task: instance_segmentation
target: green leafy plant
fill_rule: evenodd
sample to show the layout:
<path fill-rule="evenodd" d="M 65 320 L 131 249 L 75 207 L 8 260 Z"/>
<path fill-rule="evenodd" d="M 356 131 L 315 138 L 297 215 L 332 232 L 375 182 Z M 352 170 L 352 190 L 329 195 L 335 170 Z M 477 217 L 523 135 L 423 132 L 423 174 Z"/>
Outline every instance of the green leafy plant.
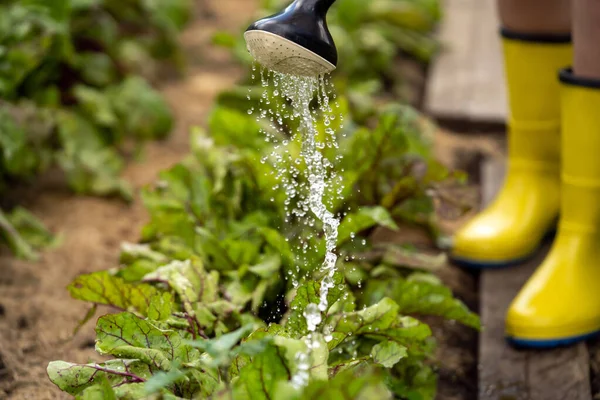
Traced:
<path fill-rule="evenodd" d="M 171 60 L 176 66 L 182 63 L 176 40 L 178 31 L 190 16 L 191 0 L 138 0 L 125 2 L 110 0 L 29 0 L 23 1 L 9 0 L 0 4 L 0 125 L 0 193 L 6 193 L 17 184 L 30 181 L 53 165 L 59 166 L 65 173 L 67 182 L 75 192 L 102 195 L 116 195 L 128 200 L 132 197 L 130 186 L 119 177 L 125 159 L 118 148 L 130 139 L 140 141 L 165 138 L 172 126 L 172 115 L 165 101 L 138 73 L 151 78 L 156 71 L 156 60 Z M 35 258 L 34 247 L 39 247 L 40 243 L 26 243 L 36 239 L 10 225 L 7 219 L 0 229 L 1 235 L 19 257 Z"/>
<path fill-rule="evenodd" d="M 430 54 L 423 43 L 433 43 L 428 35 L 438 17 L 438 2 L 421 1 L 379 0 L 336 7 L 330 19 L 334 33 L 349 36 L 348 42 L 339 38 L 342 56 L 353 60 L 341 64 L 338 86 L 343 95 L 337 99 L 344 122 L 318 120 L 319 136 L 335 132 L 340 149 L 321 149 L 338 175 L 327 194 L 331 211 L 342 217 L 336 250 L 339 256 L 326 310 L 321 311 L 318 333 L 308 331 L 304 310 L 317 307 L 323 275 L 320 271 L 325 245 L 319 223 L 305 223 L 285 212 L 293 206 L 276 178 L 277 144 L 285 142 L 290 158 L 279 158 L 278 164 L 292 162 L 300 172 L 306 166 L 295 162 L 302 149 L 296 121 L 282 116 L 276 130 L 246 112 L 252 106 L 274 111 L 283 105 L 283 99 L 271 96 L 271 104 L 260 103 L 265 89 L 255 86 L 237 87 L 222 94 L 208 122 L 208 132 L 197 128 L 191 135 L 192 153 L 183 162 L 162 173 L 156 183 L 141 194 L 150 217 L 138 244 L 123 244 L 118 268 L 80 276 L 68 287 L 72 297 L 92 304 L 82 324 L 94 317 L 99 304 L 114 308 L 114 312 L 99 318 L 96 324 L 96 352 L 109 358 L 104 363 L 76 364 L 56 360 L 48 365 L 48 376 L 60 389 L 78 398 L 253 399 L 373 398 L 434 399 L 436 390 L 435 340 L 428 325 L 418 319 L 424 315 L 454 320 L 477 329 L 480 320 L 435 277 L 424 270 L 439 258 L 426 257 L 402 247 L 374 242 L 371 234 L 376 228 L 399 230 L 398 222 L 421 225 L 436 233 L 433 200 L 437 186 L 460 177 L 445 170 L 430 154 L 433 126 L 409 106 L 387 105 L 375 110 L 371 94 L 392 76 L 391 62 L 399 47 L 425 59 Z M 221 34 L 214 39 L 245 54 L 237 39 Z M 297 384 L 299 375 L 308 377 L 307 386 Z M 265 1 L 265 8 L 273 10 L 281 5 Z M 264 141 L 264 131 L 272 135 L 269 142 Z M 298 354 L 308 354 L 307 360 L 299 360 Z M 302 173 L 293 178 L 302 184 Z M 367 107 L 356 107 L 364 100 Z"/>
<path fill-rule="evenodd" d="M 305 399 L 323 396 L 346 398 L 434 398 L 436 382 L 434 352 L 435 344 L 430 328 L 417 318 L 423 314 L 452 319 L 478 329 L 480 321 L 433 276 L 383 256 L 368 259 L 364 254 L 377 248 L 369 236 L 377 226 L 398 229 L 392 215 L 403 216 L 404 196 L 396 201 L 381 201 L 393 191 L 397 170 L 410 177 L 406 166 L 418 159 L 433 170 L 440 168 L 428 155 L 427 137 L 414 132 L 416 112 L 395 106 L 381 112 L 376 127 L 370 130 L 354 126 L 339 132 L 344 158 L 353 160 L 386 160 L 377 177 L 357 162 L 344 164 L 343 182 L 350 187 L 338 201 L 337 210 L 354 207 L 342 220 L 338 245 L 339 258 L 334 286 L 328 294 L 328 309 L 321 313 L 320 333 L 309 333 L 304 315 L 307 306 L 319 303 L 321 251 L 324 247 L 320 227 L 303 224 L 285 224 L 285 193 L 274 184 L 273 163 L 260 161 L 274 150 L 273 144 L 261 140 L 260 126 L 251 115 L 218 106 L 210 117 L 210 134 L 196 129 L 191 138 L 193 153 L 182 163 L 162 173 L 155 186 L 144 191 L 143 198 L 151 219 L 142 231 L 141 244 L 124 244 L 119 268 L 80 276 L 68 287 L 73 297 L 93 304 L 87 319 L 91 318 L 98 304 L 112 306 L 117 312 L 99 318 L 96 327 L 96 351 L 112 358 L 106 362 L 80 365 L 58 361 L 48 364 L 48 376 L 58 387 L 82 400 L 101 394 L 115 398 L 132 398 Z M 297 387 L 293 378 L 302 371 L 296 355 L 307 350 L 306 337 L 310 334 L 319 345 L 310 350 L 308 387 Z M 428 202 L 427 189 L 436 180 L 414 177 L 410 199 L 423 193 L 422 202 Z M 382 140 L 398 144 L 394 156 L 382 148 Z M 306 253 L 302 250 L 307 240 L 316 251 Z M 367 194 L 356 195 L 367 187 L 377 187 Z M 229 125 L 218 121 L 236 121 Z"/>

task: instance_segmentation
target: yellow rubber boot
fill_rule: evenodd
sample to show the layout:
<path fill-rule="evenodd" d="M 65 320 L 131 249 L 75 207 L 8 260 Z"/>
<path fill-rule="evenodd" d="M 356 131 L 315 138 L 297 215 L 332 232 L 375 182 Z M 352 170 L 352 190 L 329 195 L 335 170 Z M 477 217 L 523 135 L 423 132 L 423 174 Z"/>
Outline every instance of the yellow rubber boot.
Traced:
<path fill-rule="evenodd" d="M 450 256 L 457 264 L 473 268 L 503 267 L 519 262 L 531 255 L 539 246 L 545 235 L 554 229 L 558 215 L 560 199 L 559 194 L 560 142 L 560 107 L 559 84 L 556 77 L 560 69 L 572 62 L 572 48 L 569 37 L 513 35 L 503 31 L 505 66 L 511 116 L 509 122 L 507 175 L 501 191 L 492 204 L 457 232 L 453 240 Z"/>
<path fill-rule="evenodd" d="M 562 145 L 562 183 L 561 218 L 557 236 L 549 255 L 530 279 L 510 306 L 506 321 L 506 331 L 509 339 L 518 345 L 532 347 L 551 347 L 568 344 L 587 338 L 600 330 L 600 120 L 600 82 L 576 78 L 569 70 L 561 71 L 563 124 Z"/>

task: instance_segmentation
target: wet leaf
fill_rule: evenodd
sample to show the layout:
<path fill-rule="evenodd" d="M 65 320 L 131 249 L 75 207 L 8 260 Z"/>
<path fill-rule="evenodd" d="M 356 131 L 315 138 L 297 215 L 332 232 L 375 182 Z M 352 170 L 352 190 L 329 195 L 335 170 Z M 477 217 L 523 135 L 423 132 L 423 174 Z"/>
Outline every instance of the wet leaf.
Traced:
<path fill-rule="evenodd" d="M 290 305 L 290 314 L 286 324 L 289 332 L 298 337 L 308 334 L 308 329 L 304 312 L 309 304 L 318 305 L 320 301 L 320 291 L 321 283 L 313 281 L 307 281 L 298 287 L 296 291 L 295 296 Z M 329 291 L 327 296 L 328 304 L 328 308 L 342 298 L 347 289 L 344 284 L 344 279 L 342 274 L 338 272 L 334 276 L 334 286 Z"/>
<path fill-rule="evenodd" d="M 391 368 L 403 358 L 407 356 L 407 347 L 400 345 L 396 342 L 390 341 L 386 341 L 378 344 L 373 347 L 371 351 L 371 355 L 376 363 L 380 364 L 387 368 Z"/>
<path fill-rule="evenodd" d="M 102 354 L 112 355 L 119 358 L 138 359 L 158 370 L 169 371 L 174 360 L 183 365 L 197 363 L 200 357 L 200 353 L 185 343 L 189 335 L 182 336 L 182 333 L 168 329 L 161 329 L 150 321 L 141 319 L 130 313 L 121 313 L 108 315 L 99 318 L 96 329 L 97 337 L 96 350 Z"/>
<path fill-rule="evenodd" d="M 266 400 L 275 398 L 278 386 L 290 380 L 292 376 L 282 351 L 278 346 L 271 344 L 261 353 L 252 358 L 252 362 L 244 366 L 239 372 L 239 376 L 233 386 L 233 390 L 232 397 L 237 400 Z"/>

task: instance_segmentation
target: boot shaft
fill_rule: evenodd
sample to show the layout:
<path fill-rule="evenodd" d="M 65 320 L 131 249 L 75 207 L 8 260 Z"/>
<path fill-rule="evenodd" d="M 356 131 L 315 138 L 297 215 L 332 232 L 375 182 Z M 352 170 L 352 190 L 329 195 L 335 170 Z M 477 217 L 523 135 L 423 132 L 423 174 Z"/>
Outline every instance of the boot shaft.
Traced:
<path fill-rule="evenodd" d="M 576 78 L 569 69 L 561 70 L 560 79 L 562 83 L 561 94 L 563 125 L 561 142 L 562 154 L 561 182 L 562 186 L 561 214 L 562 218 L 561 227 L 583 232 L 595 232 L 600 231 L 600 81 Z"/>
<path fill-rule="evenodd" d="M 536 36 L 516 35 L 503 30 L 503 43 L 505 62 L 505 72 L 508 92 L 510 113 L 508 143 L 509 169 L 537 169 L 558 175 L 560 160 L 560 122 L 561 118 L 560 95 L 560 85 L 556 78 L 558 71 L 571 63 L 572 57 L 572 46 L 568 37 Z"/>

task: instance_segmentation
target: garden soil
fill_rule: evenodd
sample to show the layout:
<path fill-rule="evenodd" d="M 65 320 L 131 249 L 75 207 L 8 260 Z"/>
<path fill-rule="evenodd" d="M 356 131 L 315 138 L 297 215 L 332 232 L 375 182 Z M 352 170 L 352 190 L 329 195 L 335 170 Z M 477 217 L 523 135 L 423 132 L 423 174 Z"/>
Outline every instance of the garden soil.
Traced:
<path fill-rule="evenodd" d="M 119 244 L 124 241 L 135 242 L 147 216 L 138 197 L 130 206 L 121 201 L 71 195 L 60 177 L 51 174 L 18 195 L 19 200 L 62 238 L 62 243 L 55 249 L 45 251 L 38 262 L 17 261 L 5 253 L 0 255 L 0 399 L 21 399 L 36 400 L 69 398 L 50 383 L 45 372 L 48 361 L 60 360 L 84 363 L 101 359 L 94 351 L 94 323 L 87 323 L 75 336 L 72 332 L 87 310 L 87 305 L 70 298 L 66 287 L 77 275 L 115 267 L 118 262 Z M 181 37 L 188 63 L 183 78 L 163 82 L 162 90 L 176 113 L 177 123 L 174 133 L 165 142 L 151 143 L 145 146 L 142 160 L 131 162 L 124 176 L 138 189 L 154 181 L 158 172 L 180 161 L 188 153 L 188 132 L 190 127 L 203 124 L 217 94 L 233 85 L 243 72 L 231 62 L 228 52 L 211 46 L 211 34 L 220 28 L 235 32 L 250 19 L 257 4 L 256 0 L 207 0 L 199 2 L 194 20 Z M 432 319 L 430 323 L 439 342 L 440 400 L 468 400 L 476 397 L 476 361 L 477 333 L 459 325 Z M 477 278 L 448 265 L 437 272 L 472 309 L 477 309 Z M 464 150 L 462 142 L 451 135 L 441 135 L 440 157 L 451 164 L 456 160 L 469 160 L 459 153 Z M 407 231 L 406 235 L 393 238 L 398 241 L 421 241 L 423 246 L 432 246 L 422 234 L 413 235 Z M 477 187 L 471 184 L 464 197 L 474 205 L 477 201 Z M 448 229 L 458 222 L 453 217 Z"/>

